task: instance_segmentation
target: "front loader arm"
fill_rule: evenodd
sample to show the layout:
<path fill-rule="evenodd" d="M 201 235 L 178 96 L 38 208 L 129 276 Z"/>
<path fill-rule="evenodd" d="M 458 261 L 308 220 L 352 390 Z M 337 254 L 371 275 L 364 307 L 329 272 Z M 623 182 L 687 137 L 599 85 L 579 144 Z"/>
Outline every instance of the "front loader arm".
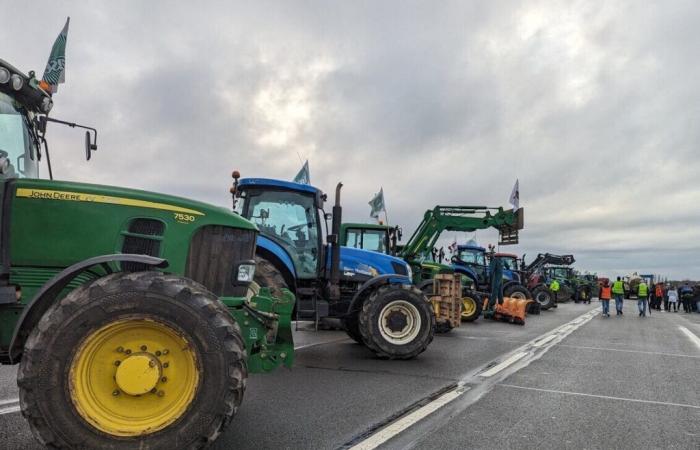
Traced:
<path fill-rule="evenodd" d="M 518 243 L 518 230 L 523 229 L 523 212 L 522 208 L 515 211 L 483 206 L 437 206 L 431 210 L 426 211 L 423 220 L 401 251 L 401 256 L 405 259 L 414 259 L 433 247 L 444 231 L 472 232 L 480 229 L 495 228 L 499 230 L 500 236 L 500 244 L 504 245 Z"/>

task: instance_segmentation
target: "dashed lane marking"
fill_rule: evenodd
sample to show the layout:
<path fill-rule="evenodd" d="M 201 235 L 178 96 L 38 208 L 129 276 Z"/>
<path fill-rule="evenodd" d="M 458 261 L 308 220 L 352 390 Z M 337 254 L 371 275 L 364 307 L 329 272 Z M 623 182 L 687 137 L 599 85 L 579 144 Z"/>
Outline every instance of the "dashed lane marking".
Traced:
<path fill-rule="evenodd" d="M 14 398 L 16 399 L 11 399 L 0 401 L 0 415 L 15 413 L 20 411 L 19 398 Z"/>
<path fill-rule="evenodd" d="M 534 342 L 533 347 L 537 347 L 538 348 L 553 340 L 557 338 L 556 334 L 552 334 L 544 338 L 539 340 L 535 343 Z"/>
<path fill-rule="evenodd" d="M 565 391 L 556 390 L 521 386 L 501 383 L 497 386 L 515 389 L 527 390 L 559 394 L 566 395 L 588 397 L 630 402 L 652 404 L 671 406 L 695 409 L 700 409 L 700 406 L 695 405 L 666 402 L 648 400 L 611 396 Z"/>
<path fill-rule="evenodd" d="M 495 366 L 480 374 L 478 374 L 482 377 L 490 377 L 496 374 L 529 354 L 526 352 L 520 352 L 514 354 L 505 360 Z"/>
<path fill-rule="evenodd" d="M 470 388 L 459 387 L 446 393 L 424 406 L 403 417 L 384 428 L 358 444 L 350 448 L 350 450 L 371 450 L 376 448 L 390 439 L 447 404 L 459 397 L 464 392 Z"/>
<path fill-rule="evenodd" d="M 700 338 L 686 328 L 682 326 L 678 326 L 679 330 L 685 334 L 689 339 L 693 343 L 700 349 Z"/>

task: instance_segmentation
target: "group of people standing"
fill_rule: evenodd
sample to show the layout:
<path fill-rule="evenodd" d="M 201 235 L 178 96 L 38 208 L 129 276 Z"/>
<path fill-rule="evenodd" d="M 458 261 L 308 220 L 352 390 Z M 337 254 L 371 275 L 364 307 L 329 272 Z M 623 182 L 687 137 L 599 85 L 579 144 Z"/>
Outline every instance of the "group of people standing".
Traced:
<path fill-rule="evenodd" d="M 650 287 L 643 279 L 637 287 L 637 304 L 640 317 L 644 317 L 651 313 L 651 309 L 662 310 L 662 304 L 665 311 L 669 312 L 672 310 L 677 313 L 679 309 L 678 302 L 682 304 L 683 311 L 690 314 L 695 309 L 700 313 L 700 299 L 697 305 L 693 304 L 694 291 L 687 282 L 679 288 L 670 284 L 652 283 Z M 602 315 L 610 318 L 609 309 L 610 300 L 614 298 L 617 316 L 623 315 L 623 305 L 625 293 L 624 283 L 619 276 L 610 286 L 610 282 L 606 279 L 600 289 L 599 299 L 601 300 L 602 308 Z"/>

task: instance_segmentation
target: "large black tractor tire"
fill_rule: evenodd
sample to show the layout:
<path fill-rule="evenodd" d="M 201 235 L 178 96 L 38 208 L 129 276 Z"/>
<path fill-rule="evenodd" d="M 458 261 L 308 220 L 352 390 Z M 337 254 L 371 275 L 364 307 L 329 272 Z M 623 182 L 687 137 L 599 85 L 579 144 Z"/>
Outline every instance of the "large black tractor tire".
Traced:
<path fill-rule="evenodd" d="M 364 344 L 359 328 L 359 312 L 350 313 L 350 314 L 342 320 L 343 326 L 346 333 L 349 337 L 359 344 Z"/>
<path fill-rule="evenodd" d="M 555 306 L 554 297 L 551 291 L 544 285 L 539 285 L 534 288 L 532 292 L 533 298 L 540 306 L 541 310 L 549 310 Z"/>
<path fill-rule="evenodd" d="M 507 287 L 504 291 L 504 297 L 507 297 L 521 299 L 533 299 L 533 295 L 524 285 L 514 284 Z M 538 302 L 534 302 L 527 305 L 526 313 L 530 314 L 540 314 L 540 306 Z"/>
<path fill-rule="evenodd" d="M 472 290 L 467 288 L 463 288 L 462 293 L 462 309 L 461 320 L 464 322 L 472 322 L 478 319 L 482 312 L 483 306 L 483 300 L 479 294 Z"/>
<path fill-rule="evenodd" d="M 288 288 L 288 286 L 280 271 L 270 262 L 262 257 L 257 256 L 255 257 L 256 265 L 256 270 L 254 276 L 254 281 L 261 287 L 265 287 L 269 288 L 272 295 L 279 298 L 282 298 L 282 289 Z"/>
<path fill-rule="evenodd" d="M 359 328 L 364 344 L 381 358 L 394 359 L 411 359 L 424 351 L 433 340 L 436 326 L 435 316 L 430 303 L 426 299 L 422 292 L 413 286 L 403 285 L 386 285 L 380 287 L 364 302 L 359 315 Z"/>
<path fill-rule="evenodd" d="M 185 448 L 203 448 L 213 441 L 231 421 L 241 404 L 247 381 L 246 352 L 240 328 L 221 302 L 204 287 L 190 280 L 157 272 L 138 272 L 108 275 L 75 289 L 49 309 L 29 336 L 25 346 L 18 374 L 22 412 L 34 435 L 42 445 L 52 448 L 166 449 Z M 147 382 L 134 374 L 134 368 L 151 376 Z M 123 379 L 117 369 L 126 367 L 126 374 Z"/>

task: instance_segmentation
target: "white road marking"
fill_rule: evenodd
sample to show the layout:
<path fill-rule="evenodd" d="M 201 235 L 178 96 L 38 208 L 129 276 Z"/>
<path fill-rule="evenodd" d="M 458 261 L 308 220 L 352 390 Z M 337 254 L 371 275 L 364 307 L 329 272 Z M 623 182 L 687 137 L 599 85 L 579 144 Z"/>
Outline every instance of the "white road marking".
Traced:
<path fill-rule="evenodd" d="M 533 347 L 537 347 L 538 348 L 547 343 L 551 341 L 557 337 L 555 334 L 550 334 L 552 335 L 546 336 L 545 338 L 538 340 L 535 344 L 534 342 Z"/>
<path fill-rule="evenodd" d="M 17 403 L 19 402 L 19 398 L 14 398 L 12 399 L 1 400 L 0 402 L 0 406 L 1 408 L 4 404 L 5 405 L 13 403 Z"/>
<path fill-rule="evenodd" d="M 492 376 L 528 355 L 528 352 L 520 352 L 514 354 L 505 360 L 495 366 L 484 372 L 479 375 L 482 377 L 490 377 Z"/>
<path fill-rule="evenodd" d="M 516 389 L 528 390 L 566 395 L 579 396 L 597 398 L 630 402 L 652 404 L 681 407 L 695 409 L 700 409 L 700 406 L 687 404 L 681 404 L 677 403 L 656 401 L 619 397 L 575 392 L 529 387 L 500 383 L 499 386 Z"/>
<path fill-rule="evenodd" d="M 610 348 L 606 347 L 604 348 L 600 347 L 584 346 L 564 344 L 561 344 L 562 347 L 566 347 L 571 348 L 578 349 L 597 350 L 605 352 L 607 351 L 620 352 L 634 353 L 639 354 L 644 354 L 675 357 L 692 358 L 700 358 L 700 356 L 679 354 L 663 352 L 645 351 L 638 350 L 620 349 Z"/>
<path fill-rule="evenodd" d="M 700 338 L 686 328 L 682 326 L 678 326 L 679 330 L 682 332 L 700 349 Z"/>
<path fill-rule="evenodd" d="M 2 415 L 19 412 L 20 410 L 20 406 L 18 405 L 14 405 L 16 406 L 10 406 L 2 408 L 0 408 L 0 415 Z"/>
<path fill-rule="evenodd" d="M 350 448 L 350 450 L 373 450 L 401 432 L 457 398 L 465 392 L 469 388 L 459 387 L 446 393 L 434 400 L 418 409 L 387 426 L 360 443 Z"/>

